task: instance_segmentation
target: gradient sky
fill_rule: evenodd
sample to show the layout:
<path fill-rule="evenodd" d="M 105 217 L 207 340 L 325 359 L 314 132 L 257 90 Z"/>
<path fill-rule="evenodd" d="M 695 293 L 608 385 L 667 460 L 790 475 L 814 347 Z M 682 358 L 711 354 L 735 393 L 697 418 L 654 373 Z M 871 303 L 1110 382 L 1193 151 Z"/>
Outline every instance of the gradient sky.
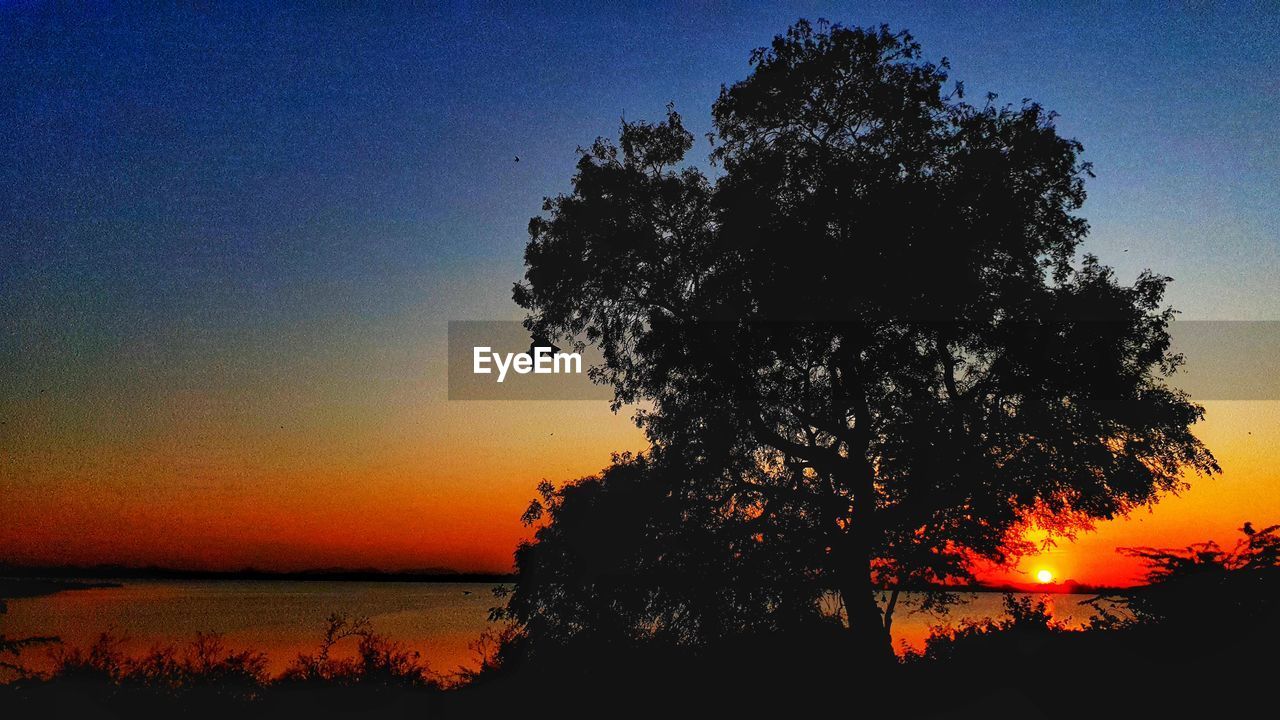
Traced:
<path fill-rule="evenodd" d="M 1082 141 L 1097 173 L 1084 213 L 1094 229 L 1086 246 L 1130 279 L 1147 266 L 1176 278 L 1168 299 L 1190 319 L 1280 319 L 1280 75 L 1280 9 L 1269 3 L 1187 3 L 1175 15 L 1163 5 L 1008 7 L 996 4 L 690 2 L 670 5 L 609 3 L 586 8 L 430 3 L 427 9 L 375 13 L 226 10 L 205 2 L 165 13 L 95 7 L 70 16 L 35 3 L 0 3 L 0 557 L 25 562 L 120 562 L 227 568 L 345 566 L 506 570 L 521 529 L 517 519 L 541 477 L 559 481 L 599 470 L 613 451 L 645 446 L 629 418 L 594 402 L 450 402 L 445 399 L 444 340 L 448 320 L 518 318 L 509 287 L 521 274 L 525 227 L 545 196 L 567 190 L 577 147 L 615 132 L 620 118 L 657 118 L 671 101 L 700 138 L 719 87 L 746 76 L 748 53 L 799 16 L 911 29 L 931 58 L 948 57 L 973 98 L 990 89 L 1012 103 L 1029 96 L 1060 112 L 1059 128 Z M 1226 539 L 1241 521 L 1280 522 L 1280 415 L 1274 402 L 1216 402 L 1201 433 L 1225 466 L 1225 475 L 1159 507 L 1023 564 L 1090 582 L 1115 582 L 1133 577 L 1111 550 L 1117 545 L 1182 543 L 1212 535 Z"/>

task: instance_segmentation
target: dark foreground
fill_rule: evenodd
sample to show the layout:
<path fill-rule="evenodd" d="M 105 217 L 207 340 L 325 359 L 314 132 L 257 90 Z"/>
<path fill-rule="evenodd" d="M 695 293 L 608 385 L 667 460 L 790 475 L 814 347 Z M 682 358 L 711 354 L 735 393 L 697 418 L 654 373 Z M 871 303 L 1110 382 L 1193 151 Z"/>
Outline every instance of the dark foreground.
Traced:
<path fill-rule="evenodd" d="M 337 618 L 315 654 L 302 657 L 280 678 L 266 678 L 260 654 L 226 651 L 215 638 L 201 637 L 189 647 L 138 658 L 124 658 L 106 641 L 90 649 L 62 652 L 59 671 L 51 678 L 28 678 L 0 687 L 0 715 L 7 717 L 491 717 L 500 713 L 547 712 L 563 717 L 659 715 L 681 717 L 705 713 L 767 716 L 836 710 L 848 714 L 889 714 L 895 717 L 1088 717 L 1217 716 L 1270 706 L 1279 628 L 1269 604 L 1239 608 L 1240 601 L 1217 598 L 1201 609 L 1219 613 L 1210 623 L 1169 616 L 1157 622 L 1115 623 L 1103 619 L 1086 631 L 1065 631 L 1030 603 L 1011 603 L 1013 619 L 971 626 L 932 640 L 924 653 L 886 667 L 872 668 L 847 662 L 848 638 L 833 626 L 818 626 L 783 636 L 742 638 L 698 651 L 637 647 L 620 650 L 586 644 L 499 667 L 491 648 L 477 648 L 488 660 L 475 675 L 445 679 L 429 676 L 414 654 L 385 641 L 358 622 Z M 329 646 L 350 637 L 361 647 L 357 658 L 329 658 Z"/>

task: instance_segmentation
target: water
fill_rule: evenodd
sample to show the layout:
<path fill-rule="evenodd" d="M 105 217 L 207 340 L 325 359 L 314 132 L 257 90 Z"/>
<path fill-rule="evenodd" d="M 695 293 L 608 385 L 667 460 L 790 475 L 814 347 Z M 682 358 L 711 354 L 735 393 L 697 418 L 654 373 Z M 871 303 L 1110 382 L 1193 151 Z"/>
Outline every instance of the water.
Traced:
<path fill-rule="evenodd" d="M 68 646 L 88 647 L 103 631 L 125 638 L 123 649 L 137 655 L 155 647 L 186 643 L 199 632 L 221 634 L 228 649 L 254 649 L 266 652 L 271 673 L 279 673 L 302 652 L 316 652 L 328 615 L 337 612 L 369 617 L 375 631 L 420 652 L 433 671 L 447 674 L 474 662 L 469 646 L 488 626 L 488 610 L 497 603 L 490 584 L 468 583 L 331 582 L 305 581 L 167 581 L 125 580 L 122 587 L 67 591 L 40 597 L 6 600 L 8 613 L 0 616 L 0 632 L 8 636 L 57 635 Z M 23 663 L 35 669 L 48 669 L 47 653 L 37 648 L 23 653 Z"/>
<path fill-rule="evenodd" d="M 300 652 L 315 652 L 328 616 L 335 611 L 370 618 L 376 631 L 420 652 L 433 670 L 446 675 L 475 661 L 469 646 L 488 626 L 488 610 L 497 603 L 489 583 L 320 582 L 316 581 L 168 581 L 125 580 L 122 587 L 68 591 L 41 597 L 7 600 L 8 613 L 0 616 L 0 632 L 11 637 L 58 635 L 66 646 L 88 647 L 103 631 L 125 638 L 124 650 L 138 655 L 153 648 L 189 642 L 198 632 L 220 633 L 228 649 L 249 648 L 266 652 L 272 674 L 284 670 Z M 919 597 L 904 592 L 893 625 L 895 646 L 921 648 L 933 625 L 1004 616 L 1001 594 L 994 593 L 965 594 L 965 602 L 943 617 L 912 611 Z M 1042 595 L 1055 618 L 1078 628 L 1094 613 L 1084 602 L 1089 595 Z M 36 670 L 49 669 L 47 652 L 37 648 L 23 654 L 23 662 Z"/>
<path fill-rule="evenodd" d="M 923 650 L 925 641 L 935 626 L 958 626 L 963 622 L 1007 617 L 1004 607 L 1004 594 L 994 592 L 972 593 L 960 593 L 961 604 L 952 606 L 944 616 L 917 611 L 923 595 L 904 591 L 901 595 L 893 618 L 892 631 L 895 647 L 900 654 L 906 649 Z M 1035 601 L 1043 601 L 1051 617 L 1071 629 L 1080 629 L 1098 612 L 1084 602 L 1096 596 L 1089 594 L 1050 594 L 1014 593 L 1018 596 L 1031 597 Z"/>

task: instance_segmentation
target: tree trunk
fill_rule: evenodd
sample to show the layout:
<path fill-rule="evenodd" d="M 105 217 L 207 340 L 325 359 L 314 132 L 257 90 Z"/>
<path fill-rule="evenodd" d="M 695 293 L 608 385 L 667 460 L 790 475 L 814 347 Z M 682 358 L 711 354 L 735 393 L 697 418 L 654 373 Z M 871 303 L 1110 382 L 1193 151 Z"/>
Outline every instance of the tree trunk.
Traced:
<path fill-rule="evenodd" d="M 861 549 L 868 546 L 858 542 L 851 542 L 846 538 L 848 547 L 846 559 L 840 570 L 841 581 L 839 585 L 849 630 L 859 662 L 872 666 L 887 665 L 896 661 L 891 639 L 882 612 L 876 599 L 876 590 L 871 581 L 871 560 L 868 552 Z"/>
<path fill-rule="evenodd" d="M 860 656 L 859 661 L 871 666 L 892 664 L 896 659 L 884 617 L 877 601 L 872 575 L 872 550 L 877 544 L 874 540 L 876 532 L 876 499 L 874 485 L 874 469 L 866 457 L 865 435 L 860 447 L 850 447 L 854 468 L 849 483 L 854 489 L 853 511 L 841 545 L 845 555 L 838 568 L 842 576 L 840 586 L 849 628 Z"/>
<path fill-rule="evenodd" d="M 875 598 L 874 591 L 867 583 L 862 583 L 860 587 L 856 584 L 844 587 L 841 591 L 852 639 L 859 662 L 872 666 L 879 666 L 891 664 L 896 660 L 888 632 L 883 622 L 883 615 Z"/>

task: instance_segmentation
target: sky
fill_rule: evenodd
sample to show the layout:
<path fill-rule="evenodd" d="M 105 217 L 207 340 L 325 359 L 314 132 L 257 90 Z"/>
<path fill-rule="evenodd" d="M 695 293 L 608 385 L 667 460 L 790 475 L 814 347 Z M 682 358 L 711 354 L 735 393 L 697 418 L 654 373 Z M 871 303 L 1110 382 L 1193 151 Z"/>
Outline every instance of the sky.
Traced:
<path fill-rule="evenodd" d="M 801 17 L 911 30 L 932 60 L 947 56 L 972 99 L 989 89 L 1014 104 L 1028 96 L 1059 112 L 1060 132 L 1079 139 L 1096 171 L 1083 213 L 1093 228 L 1086 247 L 1130 280 L 1147 267 L 1175 278 L 1167 299 L 1190 320 L 1280 320 L 1280 75 L 1280 9 L 1269 3 L 1116 4 L 744 3 L 425 4 L 423 8 L 376 11 L 222 8 L 200 1 L 166 11 L 92 4 L 74 11 L 23 1 L 0 6 L 0 559 L 31 563 L 128 563 L 189 567 L 298 569 L 323 566 L 508 570 L 515 542 L 529 532 L 517 520 L 542 477 L 560 482 L 600 470 L 613 452 L 646 446 L 625 410 L 615 416 L 604 402 L 465 402 L 446 399 L 445 336 L 450 320 L 519 319 L 509 288 L 521 275 L 527 224 L 545 196 L 567 191 L 577 147 L 616 133 L 620 119 L 657 119 L 672 101 L 697 138 L 710 129 L 709 109 L 721 86 L 745 77 L 749 52 Z M 1229 535 L 1243 521 L 1280 522 L 1280 415 L 1275 402 L 1207 402 L 1208 421 L 1197 429 L 1222 462 L 1224 474 L 1129 520 L 1111 523 L 1020 566 L 1093 583 L 1132 580 L 1134 568 L 1116 560 L 1116 545 L 1175 544 Z"/>

